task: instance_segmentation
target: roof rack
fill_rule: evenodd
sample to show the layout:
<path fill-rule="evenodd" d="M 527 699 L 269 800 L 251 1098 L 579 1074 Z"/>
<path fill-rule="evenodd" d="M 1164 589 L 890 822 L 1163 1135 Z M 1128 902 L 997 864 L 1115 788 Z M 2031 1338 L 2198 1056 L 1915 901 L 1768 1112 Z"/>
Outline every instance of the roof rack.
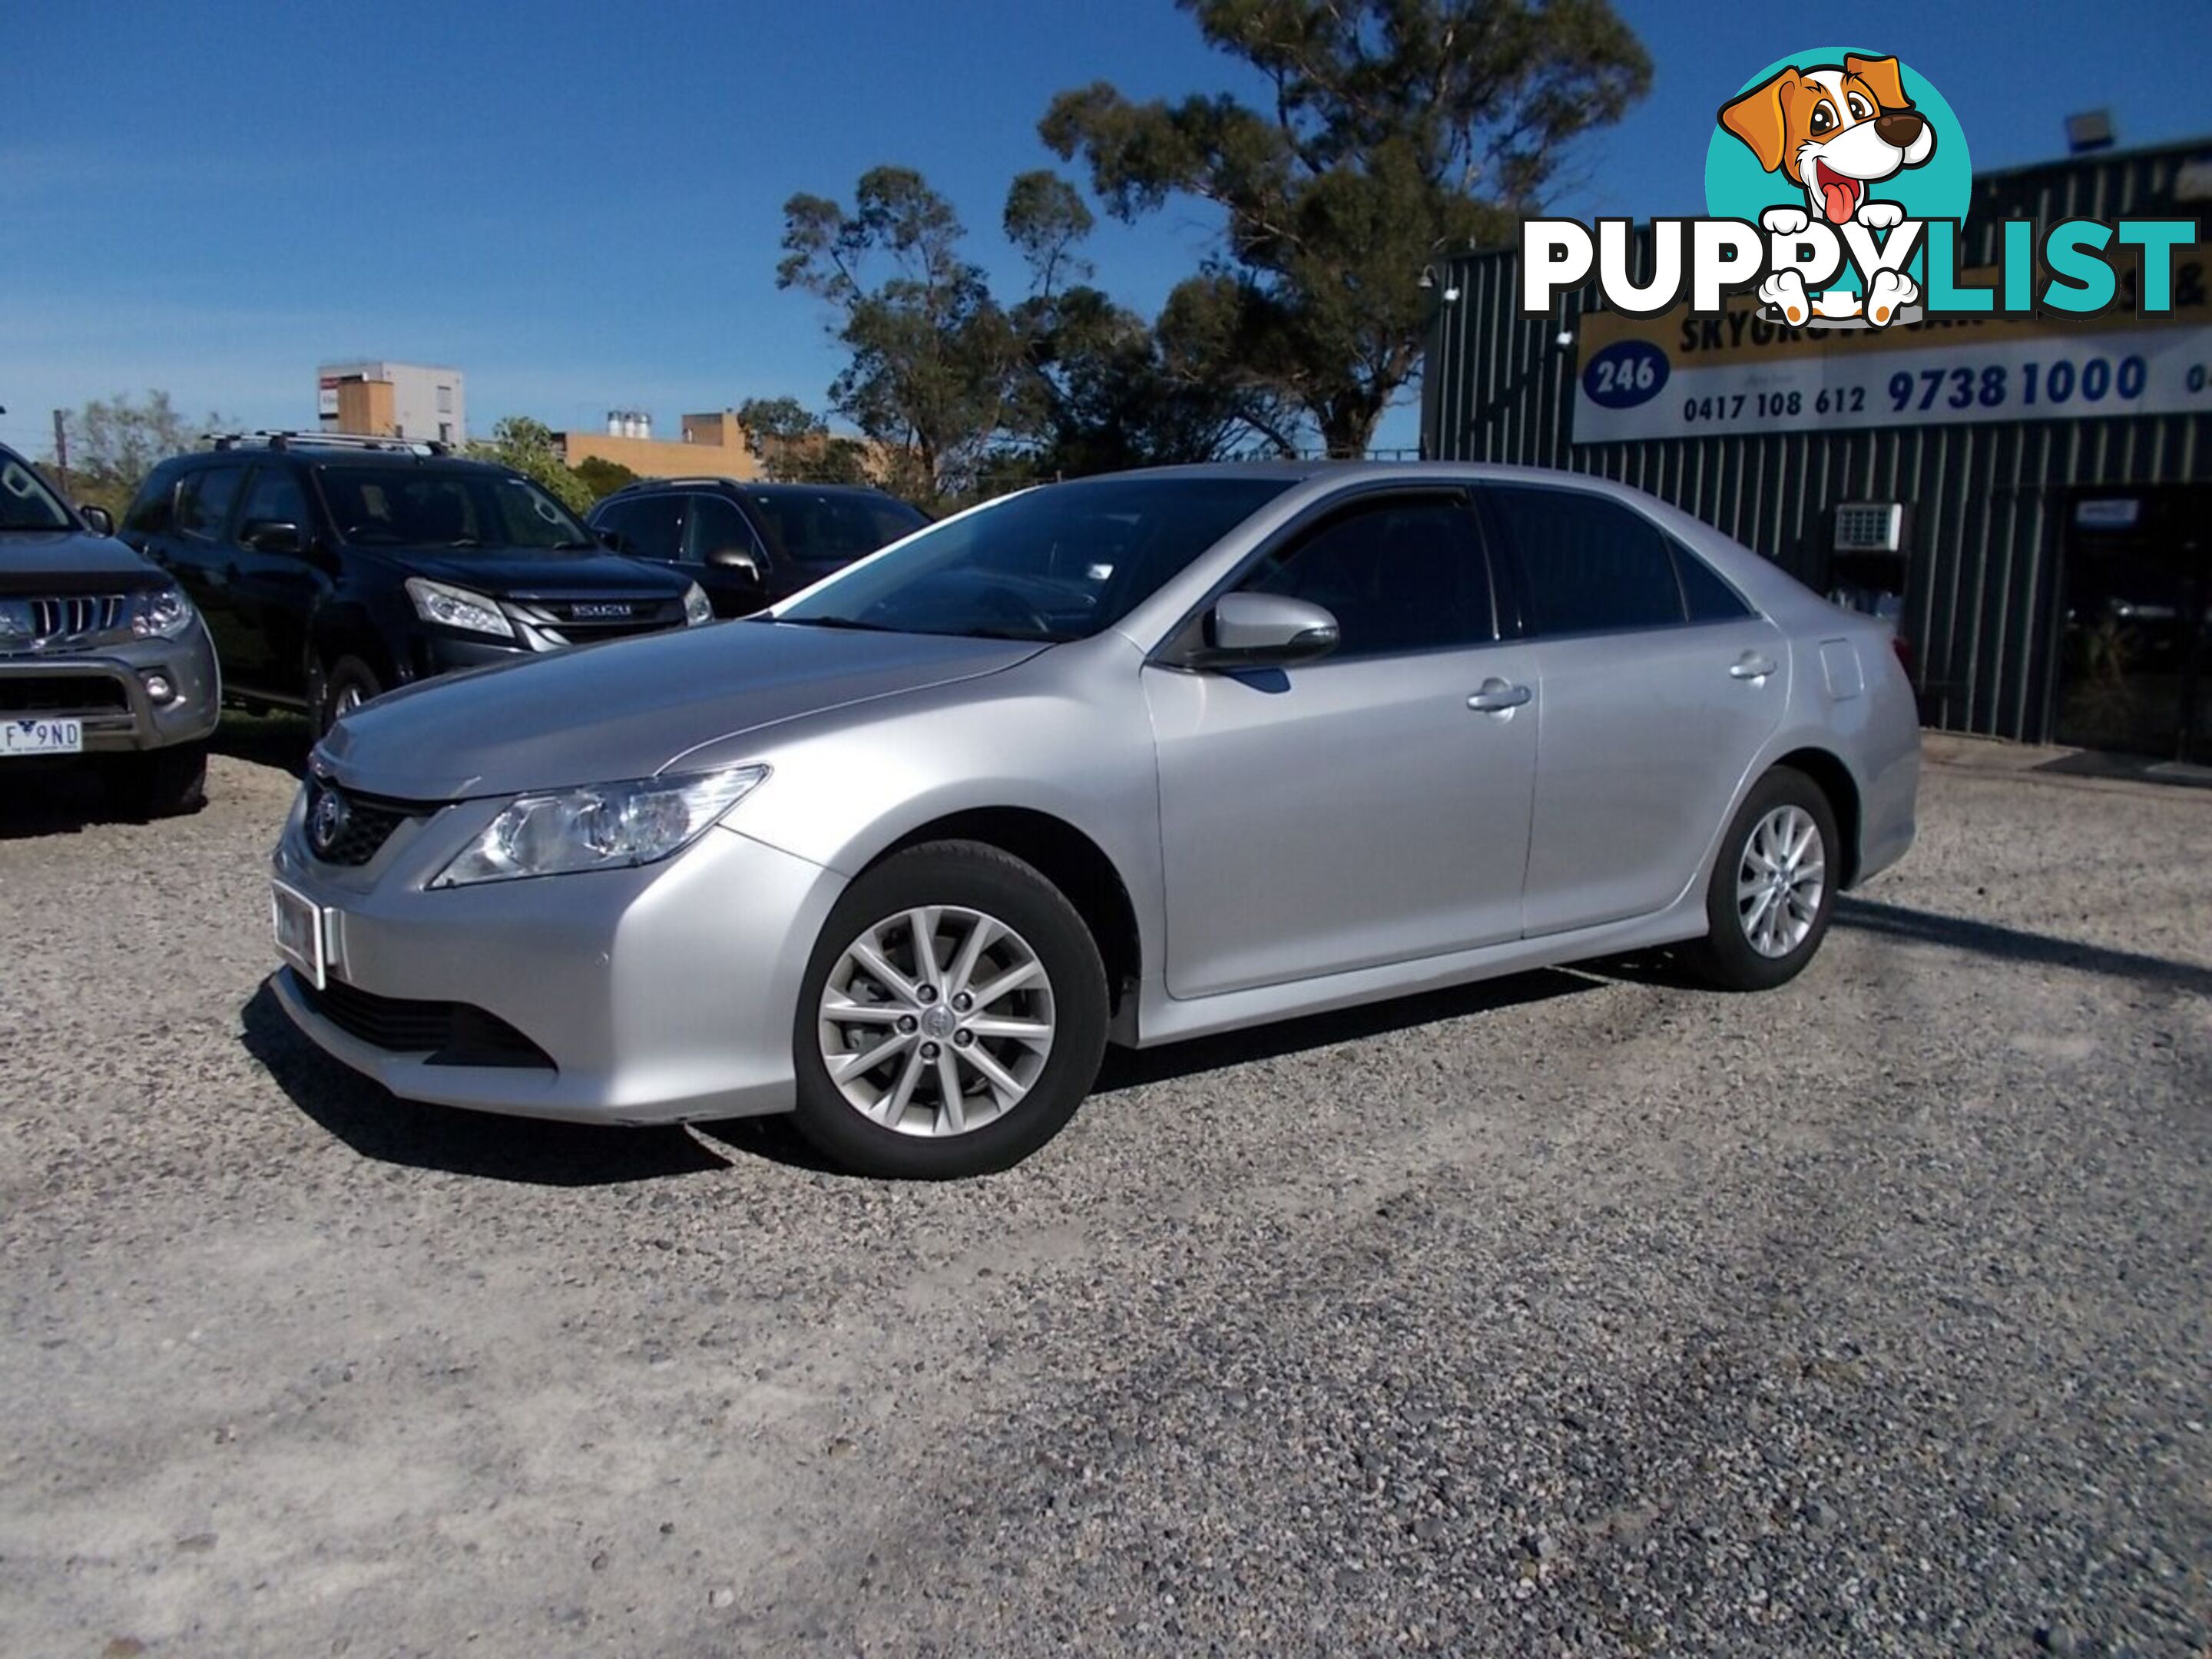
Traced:
<path fill-rule="evenodd" d="M 259 430 L 248 432 L 205 434 L 204 441 L 216 451 L 255 447 L 283 451 L 295 446 L 355 449 L 439 457 L 452 454 L 452 446 L 441 441 L 380 437 L 362 434 L 280 430 Z"/>

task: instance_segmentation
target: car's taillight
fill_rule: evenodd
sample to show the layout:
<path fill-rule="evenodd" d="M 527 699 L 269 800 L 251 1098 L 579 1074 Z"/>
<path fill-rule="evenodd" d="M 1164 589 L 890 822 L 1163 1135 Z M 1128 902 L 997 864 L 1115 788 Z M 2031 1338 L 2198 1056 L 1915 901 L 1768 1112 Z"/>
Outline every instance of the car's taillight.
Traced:
<path fill-rule="evenodd" d="M 1901 635 L 1893 634 L 1891 642 L 1893 651 L 1909 679 L 1912 678 L 1915 665 L 1912 648 Z"/>

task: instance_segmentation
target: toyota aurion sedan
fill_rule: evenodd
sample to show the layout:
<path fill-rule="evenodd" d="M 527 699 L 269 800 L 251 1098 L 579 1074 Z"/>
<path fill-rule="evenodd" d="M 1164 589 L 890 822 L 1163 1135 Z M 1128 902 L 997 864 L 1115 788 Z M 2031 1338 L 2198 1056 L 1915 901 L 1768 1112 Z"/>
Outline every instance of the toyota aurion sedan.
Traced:
<path fill-rule="evenodd" d="M 1721 988 L 1771 988 L 1796 975 L 1820 946 L 1836 893 L 1890 866 L 1911 843 L 1919 753 L 1913 700 L 1883 623 L 1835 608 L 1736 543 L 1637 491 L 1581 477 L 1499 468 L 1319 464 L 1145 471 L 1038 488 L 928 526 L 751 620 L 620 643 L 403 690 L 353 714 L 322 740 L 274 856 L 275 994 L 316 1043 L 404 1097 L 495 1111 L 629 1124 L 787 1112 L 823 1154 L 855 1172 L 943 1178 L 1005 1168 L 1054 1136 L 1086 1096 L 1108 1042 L 1146 1047 L 1549 964 L 1671 945 Z"/>

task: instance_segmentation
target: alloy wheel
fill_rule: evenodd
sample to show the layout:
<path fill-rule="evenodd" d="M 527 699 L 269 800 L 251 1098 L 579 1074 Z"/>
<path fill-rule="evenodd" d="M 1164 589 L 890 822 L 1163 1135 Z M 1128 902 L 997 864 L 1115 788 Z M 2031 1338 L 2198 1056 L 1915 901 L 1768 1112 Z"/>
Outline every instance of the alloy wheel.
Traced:
<path fill-rule="evenodd" d="M 1825 889 L 1825 849 L 1820 829 L 1811 814 L 1797 805 L 1783 805 L 1762 817 L 1753 827 L 1741 856 L 1737 884 L 1738 915 L 1746 939 L 1763 957 L 1785 958 L 1802 945 L 1818 918 Z"/>
<path fill-rule="evenodd" d="M 861 932 L 840 955 L 823 984 L 817 1027 L 820 1053 L 829 1077 L 848 1103 L 869 1121 L 902 1133 L 924 1137 L 957 1135 L 974 1131 L 1013 1110 L 1033 1088 L 1049 1056 L 1054 1031 L 1054 991 L 1042 962 L 1029 942 L 1003 921 L 980 910 L 954 906 L 921 906 L 885 918 Z"/>

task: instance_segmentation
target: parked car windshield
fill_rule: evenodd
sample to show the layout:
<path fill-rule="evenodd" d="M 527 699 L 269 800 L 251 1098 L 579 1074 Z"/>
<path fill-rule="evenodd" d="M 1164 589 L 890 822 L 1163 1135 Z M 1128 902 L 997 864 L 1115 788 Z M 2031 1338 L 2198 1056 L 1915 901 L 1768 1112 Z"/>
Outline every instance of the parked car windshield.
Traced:
<path fill-rule="evenodd" d="M 352 544 L 524 550 L 594 548 L 597 542 L 566 508 L 520 475 L 348 464 L 319 468 L 324 498 L 342 539 Z"/>
<path fill-rule="evenodd" d="M 929 522 L 920 512 L 893 498 L 855 492 L 823 491 L 811 492 L 784 489 L 754 492 L 750 500 L 766 528 L 771 553 L 799 561 L 848 562 L 872 552 Z"/>
<path fill-rule="evenodd" d="M 30 468 L 12 457 L 0 458 L 0 530 L 42 530 L 70 527 L 72 520 L 67 509 Z"/>
<path fill-rule="evenodd" d="M 1289 478 L 1136 477 L 1073 482 L 1039 488 L 921 532 L 896 549 L 826 582 L 776 615 L 775 621 L 897 631 L 1061 641 L 1088 637 L 1116 623 L 1241 521 L 1291 486 Z"/>

